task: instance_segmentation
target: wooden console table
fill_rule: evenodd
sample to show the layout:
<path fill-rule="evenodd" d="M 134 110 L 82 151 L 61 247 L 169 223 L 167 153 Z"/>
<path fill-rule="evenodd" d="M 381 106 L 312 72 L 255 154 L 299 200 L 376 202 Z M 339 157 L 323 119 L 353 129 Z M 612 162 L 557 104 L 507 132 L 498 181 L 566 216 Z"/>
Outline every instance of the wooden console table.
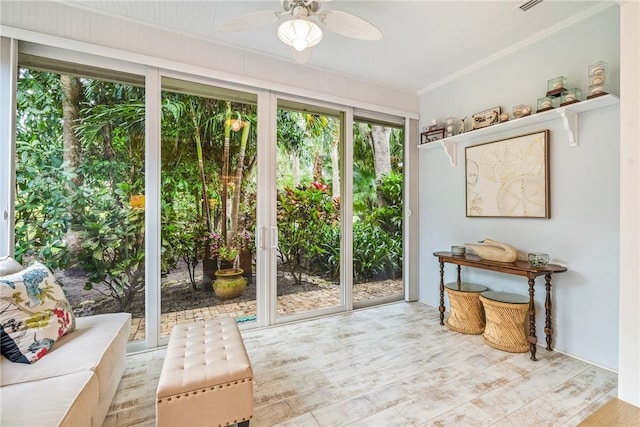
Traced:
<path fill-rule="evenodd" d="M 552 274 L 568 271 L 564 266 L 549 264 L 543 268 L 531 267 L 527 261 L 518 260 L 512 263 L 508 263 L 483 260 L 479 256 L 470 254 L 460 255 L 454 255 L 450 252 L 436 252 L 432 255 L 437 257 L 440 264 L 440 324 L 444 326 L 444 263 L 457 264 L 457 282 L 461 283 L 461 266 L 469 267 L 527 277 L 529 286 L 529 340 L 531 359 L 535 361 L 537 338 L 536 334 L 535 317 L 534 291 L 535 279 L 539 276 L 544 276 L 546 289 L 545 310 L 546 319 L 545 323 L 546 349 L 550 351 L 552 347 L 551 282 Z"/>

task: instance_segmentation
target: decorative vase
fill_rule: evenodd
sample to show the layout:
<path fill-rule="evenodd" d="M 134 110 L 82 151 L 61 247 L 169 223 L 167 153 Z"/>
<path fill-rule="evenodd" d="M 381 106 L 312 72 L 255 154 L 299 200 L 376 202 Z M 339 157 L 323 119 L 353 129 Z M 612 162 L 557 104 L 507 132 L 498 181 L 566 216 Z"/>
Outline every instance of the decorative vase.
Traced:
<path fill-rule="evenodd" d="M 245 277 L 243 277 L 244 272 L 241 268 L 235 269 L 227 269 L 219 270 L 215 272 L 216 279 L 213 283 L 213 289 L 216 296 L 221 299 L 229 299 L 236 298 L 242 295 L 246 286 L 247 281 Z"/>

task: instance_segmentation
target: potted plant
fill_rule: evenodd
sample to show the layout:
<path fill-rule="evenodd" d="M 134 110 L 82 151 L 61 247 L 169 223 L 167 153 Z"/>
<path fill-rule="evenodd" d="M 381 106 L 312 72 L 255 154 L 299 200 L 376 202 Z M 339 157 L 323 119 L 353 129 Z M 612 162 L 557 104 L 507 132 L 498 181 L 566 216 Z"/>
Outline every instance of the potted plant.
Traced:
<path fill-rule="evenodd" d="M 208 290 L 212 289 L 217 296 L 222 299 L 234 298 L 240 296 L 243 292 L 246 286 L 247 280 L 243 277 L 244 271 L 239 265 L 240 256 L 241 250 L 247 249 L 249 240 L 250 234 L 242 234 L 241 236 L 231 240 L 229 245 L 226 245 L 221 234 L 217 232 L 211 232 L 202 237 L 204 250 L 203 259 L 203 289 Z"/>
<path fill-rule="evenodd" d="M 239 259 L 239 252 L 238 248 L 231 246 L 221 246 L 218 252 L 218 261 L 219 269 L 215 271 L 215 279 L 213 283 L 213 289 L 216 296 L 221 299 L 229 299 L 241 296 L 246 287 L 247 281 L 243 276 L 244 270 L 238 267 Z M 221 268 L 225 261 L 233 263 L 231 268 Z"/>

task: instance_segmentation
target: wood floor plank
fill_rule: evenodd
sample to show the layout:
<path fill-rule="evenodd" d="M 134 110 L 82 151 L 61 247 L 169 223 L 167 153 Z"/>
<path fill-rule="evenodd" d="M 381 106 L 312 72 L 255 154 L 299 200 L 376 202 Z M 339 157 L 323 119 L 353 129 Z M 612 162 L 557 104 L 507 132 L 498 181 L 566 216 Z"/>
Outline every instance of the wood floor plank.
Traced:
<path fill-rule="evenodd" d="M 344 425 L 361 426 L 557 426 L 574 427 L 615 395 L 617 376 L 610 372 L 559 353 L 540 348 L 537 362 L 529 361 L 529 353 L 515 354 L 499 351 L 484 344 L 481 336 L 456 333 L 439 324 L 439 310 L 422 304 L 403 302 L 262 329 L 241 330 L 254 372 L 254 415 L 250 427 L 274 426 L 331 427 Z M 155 395 L 165 349 L 128 355 L 125 372 L 104 424 L 108 427 L 155 426 Z"/>
<path fill-rule="evenodd" d="M 601 426 L 636 426 L 640 425 L 640 408 L 615 398 L 609 400 L 606 404 L 579 424 L 580 427 Z"/>
<path fill-rule="evenodd" d="M 589 366 L 577 375 L 546 393 L 539 398 L 523 406 L 505 417 L 495 424 L 499 426 L 526 425 L 560 425 L 569 420 L 574 414 L 579 412 L 591 403 L 617 387 L 617 376 L 613 373 L 594 366 Z"/>
<path fill-rule="evenodd" d="M 617 398 L 617 389 L 615 389 L 604 395 L 594 402 L 589 405 L 584 409 L 575 415 L 562 425 L 562 427 L 575 427 L 577 426 L 588 417 L 593 414 L 598 410 L 602 408 L 606 403 L 613 399 Z M 640 424 L 640 417 L 638 421 Z"/>

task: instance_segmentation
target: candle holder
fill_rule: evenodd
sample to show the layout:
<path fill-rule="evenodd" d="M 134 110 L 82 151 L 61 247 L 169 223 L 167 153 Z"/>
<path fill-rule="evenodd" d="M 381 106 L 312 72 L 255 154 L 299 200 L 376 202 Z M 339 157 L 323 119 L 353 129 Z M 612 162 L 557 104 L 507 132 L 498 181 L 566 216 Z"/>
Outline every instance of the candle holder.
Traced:
<path fill-rule="evenodd" d="M 545 253 L 528 253 L 528 259 L 530 266 L 538 268 L 543 268 L 547 266 L 549 261 L 549 255 Z"/>

